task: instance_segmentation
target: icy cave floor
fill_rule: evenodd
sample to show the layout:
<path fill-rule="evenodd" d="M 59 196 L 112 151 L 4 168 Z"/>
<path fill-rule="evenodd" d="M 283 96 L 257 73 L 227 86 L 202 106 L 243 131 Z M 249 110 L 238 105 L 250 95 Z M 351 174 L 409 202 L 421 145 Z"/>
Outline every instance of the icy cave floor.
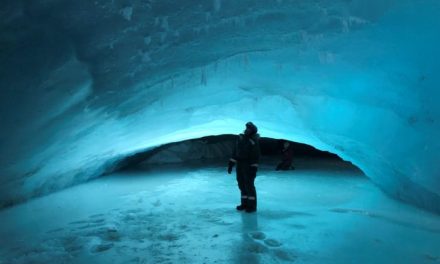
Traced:
<path fill-rule="evenodd" d="M 198 164 L 187 166 L 166 166 L 113 174 L 0 212 L 1 226 L 0 263 L 200 263 L 440 263 L 440 217 L 388 198 L 355 168 L 341 162 L 317 160 L 302 160 L 297 162 L 297 170 L 286 172 L 274 172 L 272 165 L 261 166 L 256 182 L 259 206 L 257 214 L 248 214 L 235 211 L 235 206 L 239 198 L 235 176 L 225 174 L 224 164 Z"/>

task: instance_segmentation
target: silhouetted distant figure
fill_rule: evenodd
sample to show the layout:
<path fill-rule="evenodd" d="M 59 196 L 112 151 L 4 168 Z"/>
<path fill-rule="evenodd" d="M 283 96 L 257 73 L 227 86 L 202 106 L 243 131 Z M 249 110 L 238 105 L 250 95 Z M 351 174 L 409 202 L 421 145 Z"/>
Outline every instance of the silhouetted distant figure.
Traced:
<path fill-rule="evenodd" d="M 240 211 L 244 210 L 249 213 L 257 211 L 257 197 L 254 183 L 257 173 L 260 155 L 259 138 L 259 134 L 257 134 L 258 128 L 251 122 L 246 123 L 246 124 L 246 129 L 243 134 L 240 134 L 238 138 L 231 158 L 228 165 L 228 173 L 231 174 L 233 167 L 237 165 L 236 171 L 238 186 L 241 193 L 241 204 L 235 208 Z"/>
<path fill-rule="evenodd" d="M 276 169 L 277 171 L 282 170 L 292 170 L 296 169 L 292 166 L 293 159 L 293 157 L 294 151 L 293 153 L 293 148 L 292 144 L 289 143 L 291 142 L 285 141 L 283 145 L 282 154 L 282 161 L 277 165 Z"/>

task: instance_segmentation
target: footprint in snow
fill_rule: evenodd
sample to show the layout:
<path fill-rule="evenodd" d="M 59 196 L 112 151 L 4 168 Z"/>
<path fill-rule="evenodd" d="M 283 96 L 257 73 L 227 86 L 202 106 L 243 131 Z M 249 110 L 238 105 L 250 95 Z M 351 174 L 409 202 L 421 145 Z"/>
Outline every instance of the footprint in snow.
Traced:
<path fill-rule="evenodd" d="M 272 239 L 265 239 L 264 242 L 267 246 L 272 247 L 280 247 L 282 244 L 276 240 Z"/>

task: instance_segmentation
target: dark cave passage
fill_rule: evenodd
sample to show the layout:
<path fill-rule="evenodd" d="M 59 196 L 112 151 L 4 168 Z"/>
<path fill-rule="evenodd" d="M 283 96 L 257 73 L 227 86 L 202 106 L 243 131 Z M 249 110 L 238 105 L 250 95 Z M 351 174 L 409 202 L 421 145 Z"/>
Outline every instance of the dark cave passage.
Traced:
<path fill-rule="evenodd" d="M 141 168 L 146 166 L 159 165 L 163 167 L 167 165 L 185 164 L 189 163 L 194 165 L 197 164 L 201 167 L 210 164 L 226 164 L 229 159 L 237 139 L 238 135 L 216 135 L 167 144 L 145 151 L 131 155 L 121 160 L 116 166 L 115 171 L 128 170 L 136 168 Z M 307 167 L 309 169 L 313 169 L 313 163 L 315 160 L 317 168 L 322 169 L 323 163 L 331 164 L 331 163 L 356 167 L 350 163 L 343 161 L 338 155 L 325 151 L 319 150 L 309 145 L 295 142 L 284 139 L 277 139 L 262 137 L 260 140 L 261 165 L 268 169 L 271 165 L 275 169 L 283 158 L 283 146 L 287 141 L 293 154 L 292 169 Z"/>

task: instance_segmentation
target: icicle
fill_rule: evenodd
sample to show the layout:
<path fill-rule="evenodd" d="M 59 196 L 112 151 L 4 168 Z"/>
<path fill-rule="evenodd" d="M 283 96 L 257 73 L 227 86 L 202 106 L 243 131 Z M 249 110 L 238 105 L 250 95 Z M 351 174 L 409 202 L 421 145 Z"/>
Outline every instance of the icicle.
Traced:
<path fill-rule="evenodd" d="M 167 37 L 167 33 L 166 32 L 162 32 L 160 35 L 160 39 L 161 43 L 164 43 Z"/>
<path fill-rule="evenodd" d="M 249 64 L 249 59 L 247 54 L 246 53 L 243 57 L 243 62 L 246 68 Z"/>
<path fill-rule="evenodd" d="M 206 72 L 205 68 L 202 68 L 201 71 L 201 85 L 206 86 L 207 86 L 207 81 Z"/>
<path fill-rule="evenodd" d="M 165 30 L 166 31 L 170 30 L 169 29 L 168 17 L 166 16 L 162 18 L 161 28 Z"/>
<path fill-rule="evenodd" d="M 214 2 L 213 1 L 214 10 L 215 12 L 219 12 L 221 9 L 221 0 L 213 0 Z"/>
<path fill-rule="evenodd" d="M 345 33 L 349 33 L 350 29 L 349 28 L 349 21 L 348 23 L 347 19 L 343 19 L 342 22 L 342 32 Z"/>

